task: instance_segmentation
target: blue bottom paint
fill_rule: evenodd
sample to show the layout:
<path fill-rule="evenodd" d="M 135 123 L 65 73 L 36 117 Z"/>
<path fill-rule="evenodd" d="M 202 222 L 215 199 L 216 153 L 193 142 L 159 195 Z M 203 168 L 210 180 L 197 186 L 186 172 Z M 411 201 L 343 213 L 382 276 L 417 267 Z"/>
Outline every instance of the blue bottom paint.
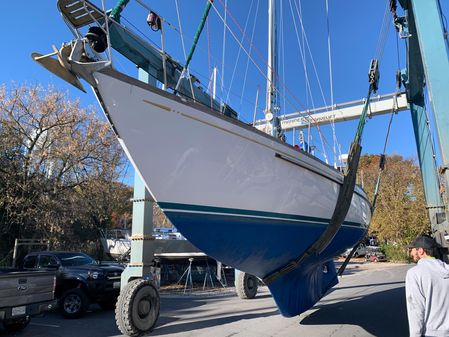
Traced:
<path fill-rule="evenodd" d="M 191 212 L 193 206 L 189 206 L 188 211 L 181 209 L 182 205 L 170 208 L 165 203 L 160 203 L 166 215 L 179 231 L 197 247 L 208 255 L 228 265 L 258 277 L 263 278 L 301 255 L 314 241 L 318 239 L 328 224 L 319 219 L 315 222 L 311 217 L 304 217 L 303 221 L 296 216 L 290 221 L 286 215 L 282 215 L 275 219 L 255 215 L 239 214 L 237 210 L 222 209 L 220 213 L 218 209 L 207 209 L 208 213 Z M 343 226 L 329 245 L 321 255 L 308 258 L 299 268 L 270 284 L 269 288 L 282 315 L 289 317 L 299 314 L 313 306 L 326 292 L 329 288 L 338 283 L 334 264 L 332 258 L 352 246 L 365 234 L 365 227 L 351 226 Z"/>
<path fill-rule="evenodd" d="M 325 262 L 311 261 L 309 260 L 300 267 L 276 280 L 268 286 L 281 314 L 286 317 L 292 317 L 298 315 L 312 307 L 324 296 L 329 289 L 338 283 L 338 280 L 335 265 L 333 260 L 329 260 Z"/>

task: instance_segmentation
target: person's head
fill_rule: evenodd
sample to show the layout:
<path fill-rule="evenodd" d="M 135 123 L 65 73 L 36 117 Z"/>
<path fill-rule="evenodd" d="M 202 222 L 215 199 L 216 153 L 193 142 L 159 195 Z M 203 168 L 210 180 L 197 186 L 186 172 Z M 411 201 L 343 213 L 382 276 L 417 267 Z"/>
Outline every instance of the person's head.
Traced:
<path fill-rule="evenodd" d="M 418 262 L 421 258 L 430 257 L 434 257 L 434 251 L 437 246 L 436 241 L 432 238 L 428 236 L 422 236 L 424 235 L 416 237 L 408 247 L 409 249 L 410 255 L 414 262 Z"/>

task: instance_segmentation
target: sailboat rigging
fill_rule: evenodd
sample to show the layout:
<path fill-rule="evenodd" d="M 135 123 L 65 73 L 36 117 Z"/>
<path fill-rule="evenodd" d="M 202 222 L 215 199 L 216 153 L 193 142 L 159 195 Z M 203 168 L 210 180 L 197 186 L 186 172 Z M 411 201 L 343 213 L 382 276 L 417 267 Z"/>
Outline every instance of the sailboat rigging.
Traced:
<path fill-rule="evenodd" d="M 87 0 L 58 0 L 58 7 L 64 19 L 75 35 L 75 39 L 50 55 L 33 54 L 34 60 L 81 89 L 80 79 L 87 81 L 92 88 L 121 145 L 151 194 L 177 229 L 197 247 L 213 258 L 265 280 L 282 315 L 294 316 L 310 308 L 334 285 L 338 282 L 333 257 L 355 244 L 366 234 L 371 218 L 370 204 L 364 191 L 355 184 L 356 163 L 360 154 L 360 139 L 356 139 L 349 174 L 345 175 L 312 155 L 283 141 L 277 110 L 279 104 L 277 94 L 275 0 L 269 0 L 269 29 L 271 33 L 268 70 L 266 118 L 271 124 L 269 135 L 236 119 L 237 113 L 227 105 L 222 105 L 184 76 L 189 65 L 182 66 L 163 51 L 149 44 L 118 22 L 117 9 L 113 18 Z M 162 90 L 117 71 L 109 59 L 103 59 L 107 48 L 114 48 L 139 67 L 155 76 L 168 90 Z M 94 24 L 84 36 L 80 30 L 88 24 Z M 106 48 L 97 48 L 101 43 L 107 44 Z"/>

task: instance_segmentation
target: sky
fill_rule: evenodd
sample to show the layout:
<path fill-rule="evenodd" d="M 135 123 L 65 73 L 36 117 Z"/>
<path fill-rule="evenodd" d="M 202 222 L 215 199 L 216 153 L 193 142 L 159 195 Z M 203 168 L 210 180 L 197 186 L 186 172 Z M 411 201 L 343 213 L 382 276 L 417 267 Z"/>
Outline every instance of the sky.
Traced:
<path fill-rule="evenodd" d="M 325 0 L 281 0 L 278 10 L 281 19 L 278 57 L 280 65 L 278 72 L 282 86 L 281 93 L 285 94 L 286 98 L 280 97 L 281 113 L 289 113 L 309 108 L 325 106 L 331 103 L 327 20 L 329 21 L 331 50 L 333 103 L 341 103 L 365 98 L 368 90 L 367 74 L 371 58 L 382 54 L 377 51 L 381 28 L 388 0 L 329 0 L 329 16 L 326 17 Z M 230 28 L 226 33 L 224 72 L 223 67 L 223 21 L 213 8 L 189 70 L 207 87 L 213 65 L 217 67 L 219 75 L 217 93 L 240 113 L 240 118 L 246 122 L 252 121 L 257 87 L 260 91 L 257 113 L 257 119 L 263 118 L 265 86 L 267 15 L 267 0 L 227 0 L 228 11 L 227 22 Z M 67 92 L 70 99 L 80 99 L 82 106 L 93 106 L 101 113 L 100 108 L 91 90 L 86 94 L 67 84 L 31 60 L 31 52 L 51 53 L 53 44 L 59 47 L 73 37 L 56 8 L 56 0 L 23 1 L 9 1 L 3 5 L 5 14 L 0 23 L 3 40 L 0 56 L 0 82 L 8 87 L 13 85 L 32 84 L 53 85 L 58 89 Z M 178 0 L 180 22 L 176 10 L 176 0 L 145 0 L 146 4 L 162 16 L 178 30 L 166 28 L 166 51 L 183 65 L 185 59 L 179 30 L 183 32 L 185 49 L 189 50 L 206 2 L 205 0 Z M 404 40 L 398 40 L 388 12 L 388 31 L 380 63 L 381 78 L 378 95 L 395 92 L 395 71 L 405 67 Z M 407 158 L 417 158 L 410 113 L 405 110 L 394 117 L 387 153 L 401 155 Z M 389 116 L 385 115 L 368 120 L 363 138 L 363 153 L 382 153 Z M 131 28 L 135 29 L 160 46 L 160 35 L 151 31 L 145 21 L 148 12 L 134 0 L 131 0 L 123 15 L 122 23 Z M 355 134 L 357 121 L 336 124 L 336 134 L 342 153 L 346 153 Z M 114 66 L 119 70 L 132 75 L 136 74 L 136 68 L 114 53 Z M 321 129 L 327 145 L 327 156 L 332 157 L 332 129 L 328 126 Z M 240 51 L 232 33 L 258 64 L 259 70 L 250 62 L 248 67 L 245 52 Z M 215 0 L 214 6 L 223 17 L 225 0 Z M 321 142 L 316 132 L 313 140 L 317 148 L 317 155 L 322 158 Z M 442 0 L 443 12 L 449 17 L 449 5 Z M 303 34 L 297 14 L 300 10 L 305 34 Z M 105 0 L 108 9 L 114 5 L 115 1 Z M 132 169 L 125 181 L 131 183 Z M 229 89 L 221 90 L 221 82 Z M 320 81 L 316 81 L 314 67 Z M 308 85 L 313 94 L 308 96 Z M 291 11 L 296 12 L 293 20 Z M 305 73 L 310 80 L 307 84 Z"/>

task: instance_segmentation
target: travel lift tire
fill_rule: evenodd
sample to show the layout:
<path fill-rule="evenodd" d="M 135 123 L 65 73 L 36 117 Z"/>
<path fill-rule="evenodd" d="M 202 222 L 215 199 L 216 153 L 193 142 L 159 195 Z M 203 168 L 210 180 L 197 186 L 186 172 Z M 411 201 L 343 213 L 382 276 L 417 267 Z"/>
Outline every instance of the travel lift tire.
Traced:
<path fill-rule="evenodd" d="M 146 332 L 150 332 L 154 327 L 158 319 L 160 310 L 160 299 L 158 291 L 151 283 L 150 281 L 143 279 L 136 279 L 131 281 L 121 290 L 115 310 L 116 322 L 119 329 L 124 335 L 131 336 L 137 336 Z"/>
<path fill-rule="evenodd" d="M 235 286 L 238 297 L 242 299 L 252 299 L 256 296 L 258 287 L 258 277 L 254 276 L 241 271 L 237 271 L 235 281 Z"/>

